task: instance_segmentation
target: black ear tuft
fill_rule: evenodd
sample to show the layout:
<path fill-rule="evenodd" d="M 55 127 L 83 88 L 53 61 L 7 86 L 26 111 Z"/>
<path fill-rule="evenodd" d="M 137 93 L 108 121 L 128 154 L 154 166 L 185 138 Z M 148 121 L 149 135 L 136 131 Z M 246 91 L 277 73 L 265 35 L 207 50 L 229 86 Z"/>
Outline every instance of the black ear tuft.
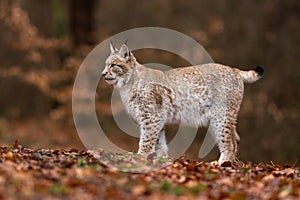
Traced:
<path fill-rule="evenodd" d="M 116 53 L 118 51 L 114 46 L 111 40 L 110 45 L 110 50 L 111 54 Z"/>
<path fill-rule="evenodd" d="M 264 68 L 261 66 L 257 66 L 255 70 L 255 71 L 258 75 L 262 76 L 264 72 Z"/>

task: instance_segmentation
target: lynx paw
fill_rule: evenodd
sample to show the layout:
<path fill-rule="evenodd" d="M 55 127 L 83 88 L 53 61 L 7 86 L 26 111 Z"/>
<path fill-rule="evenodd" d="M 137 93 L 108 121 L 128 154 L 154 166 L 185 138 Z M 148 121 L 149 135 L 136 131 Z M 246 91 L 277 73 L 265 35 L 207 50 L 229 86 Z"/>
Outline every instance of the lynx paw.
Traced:
<path fill-rule="evenodd" d="M 229 162 L 234 163 L 236 159 L 236 156 L 234 154 L 226 153 L 221 153 L 220 157 L 218 161 L 219 165 L 221 165 L 226 162 Z"/>

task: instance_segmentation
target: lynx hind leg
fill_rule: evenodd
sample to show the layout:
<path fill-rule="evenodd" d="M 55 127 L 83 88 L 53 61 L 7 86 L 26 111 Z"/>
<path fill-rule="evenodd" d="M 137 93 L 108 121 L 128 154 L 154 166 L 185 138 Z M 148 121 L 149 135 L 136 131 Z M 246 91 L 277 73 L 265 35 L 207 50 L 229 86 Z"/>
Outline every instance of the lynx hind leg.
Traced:
<path fill-rule="evenodd" d="M 155 146 L 155 152 L 156 152 L 158 157 L 163 157 L 167 158 L 168 156 L 168 147 L 166 141 L 165 133 L 165 129 L 163 128 L 160 132 L 156 143 Z"/>
<path fill-rule="evenodd" d="M 213 132 L 216 138 L 217 144 L 219 148 L 220 154 L 220 156 L 218 162 L 221 164 L 227 161 L 233 162 L 236 161 L 236 156 L 238 151 L 238 147 L 239 137 L 236 131 L 236 114 L 233 116 L 225 115 L 225 116 L 211 120 L 210 128 Z"/>

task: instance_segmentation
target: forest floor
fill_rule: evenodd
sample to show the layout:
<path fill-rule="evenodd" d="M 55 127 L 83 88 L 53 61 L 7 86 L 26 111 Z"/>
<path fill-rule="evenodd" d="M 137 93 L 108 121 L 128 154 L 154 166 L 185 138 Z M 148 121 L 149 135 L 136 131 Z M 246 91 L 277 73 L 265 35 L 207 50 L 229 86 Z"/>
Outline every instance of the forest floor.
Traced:
<path fill-rule="evenodd" d="M 25 148 L 16 141 L 12 146 L 0 147 L 0 199 L 149 199 L 153 200 L 158 199 L 232 199 L 240 200 L 245 199 L 299 199 L 300 195 L 300 173 L 299 168 L 289 165 L 263 164 L 256 165 L 244 164 L 232 165 L 230 162 L 222 166 L 218 166 L 217 162 L 208 163 L 192 161 L 182 158 L 172 162 L 166 167 L 144 173 L 129 173 L 123 172 L 115 168 L 110 168 L 98 162 L 91 151 L 79 151 L 76 149 L 62 150 L 56 149 L 33 149 Z"/>

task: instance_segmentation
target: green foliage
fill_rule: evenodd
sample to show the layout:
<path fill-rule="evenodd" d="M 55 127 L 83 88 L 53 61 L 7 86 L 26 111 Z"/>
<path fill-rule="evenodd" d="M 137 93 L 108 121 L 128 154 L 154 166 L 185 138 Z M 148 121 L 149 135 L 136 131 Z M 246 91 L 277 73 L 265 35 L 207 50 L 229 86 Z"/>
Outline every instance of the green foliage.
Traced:
<path fill-rule="evenodd" d="M 63 1 L 57 0 L 53 0 L 52 3 L 53 12 L 54 24 L 54 28 L 55 36 L 58 38 L 60 38 L 66 34 L 67 30 L 67 23 L 65 18 L 63 5 Z"/>
<path fill-rule="evenodd" d="M 212 171 L 208 171 L 206 174 L 206 177 L 209 179 L 214 179 L 217 175 L 217 173 Z"/>
<path fill-rule="evenodd" d="M 87 167 L 87 161 L 83 158 L 78 158 L 77 165 L 78 167 L 83 168 Z"/>
<path fill-rule="evenodd" d="M 242 173 L 248 173 L 250 170 L 250 168 L 248 167 L 244 168 L 242 168 Z"/>
<path fill-rule="evenodd" d="M 182 195 L 184 192 L 184 188 L 181 186 L 175 186 L 168 182 L 169 181 L 163 180 L 163 182 L 161 184 L 160 189 L 161 191 L 176 195 Z"/>
<path fill-rule="evenodd" d="M 201 192 L 206 191 L 204 190 L 208 187 L 204 186 L 206 185 L 200 184 L 194 186 L 188 187 L 180 184 L 176 185 L 175 185 L 171 183 L 166 180 L 163 180 L 159 188 L 160 191 L 175 195 L 177 196 L 185 194 L 190 194 L 194 196 L 195 196 Z"/>
<path fill-rule="evenodd" d="M 199 193 L 204 191 L 207 187 L 206 186 L 202 184 L 198 184 L 198 185 L 192 187 L 188 187 L 187 190 L 187 191 L 193 195 L 197 195 Z"/>
<path fill-rule="evenodd" d="M 68 188 L 66 186 L 59 184 L 55 184 L 51 186 L 50 185 L 49 190 L 50 192 L 56 195 L 62 195 L 67 193 L 68 192 Z"/>

